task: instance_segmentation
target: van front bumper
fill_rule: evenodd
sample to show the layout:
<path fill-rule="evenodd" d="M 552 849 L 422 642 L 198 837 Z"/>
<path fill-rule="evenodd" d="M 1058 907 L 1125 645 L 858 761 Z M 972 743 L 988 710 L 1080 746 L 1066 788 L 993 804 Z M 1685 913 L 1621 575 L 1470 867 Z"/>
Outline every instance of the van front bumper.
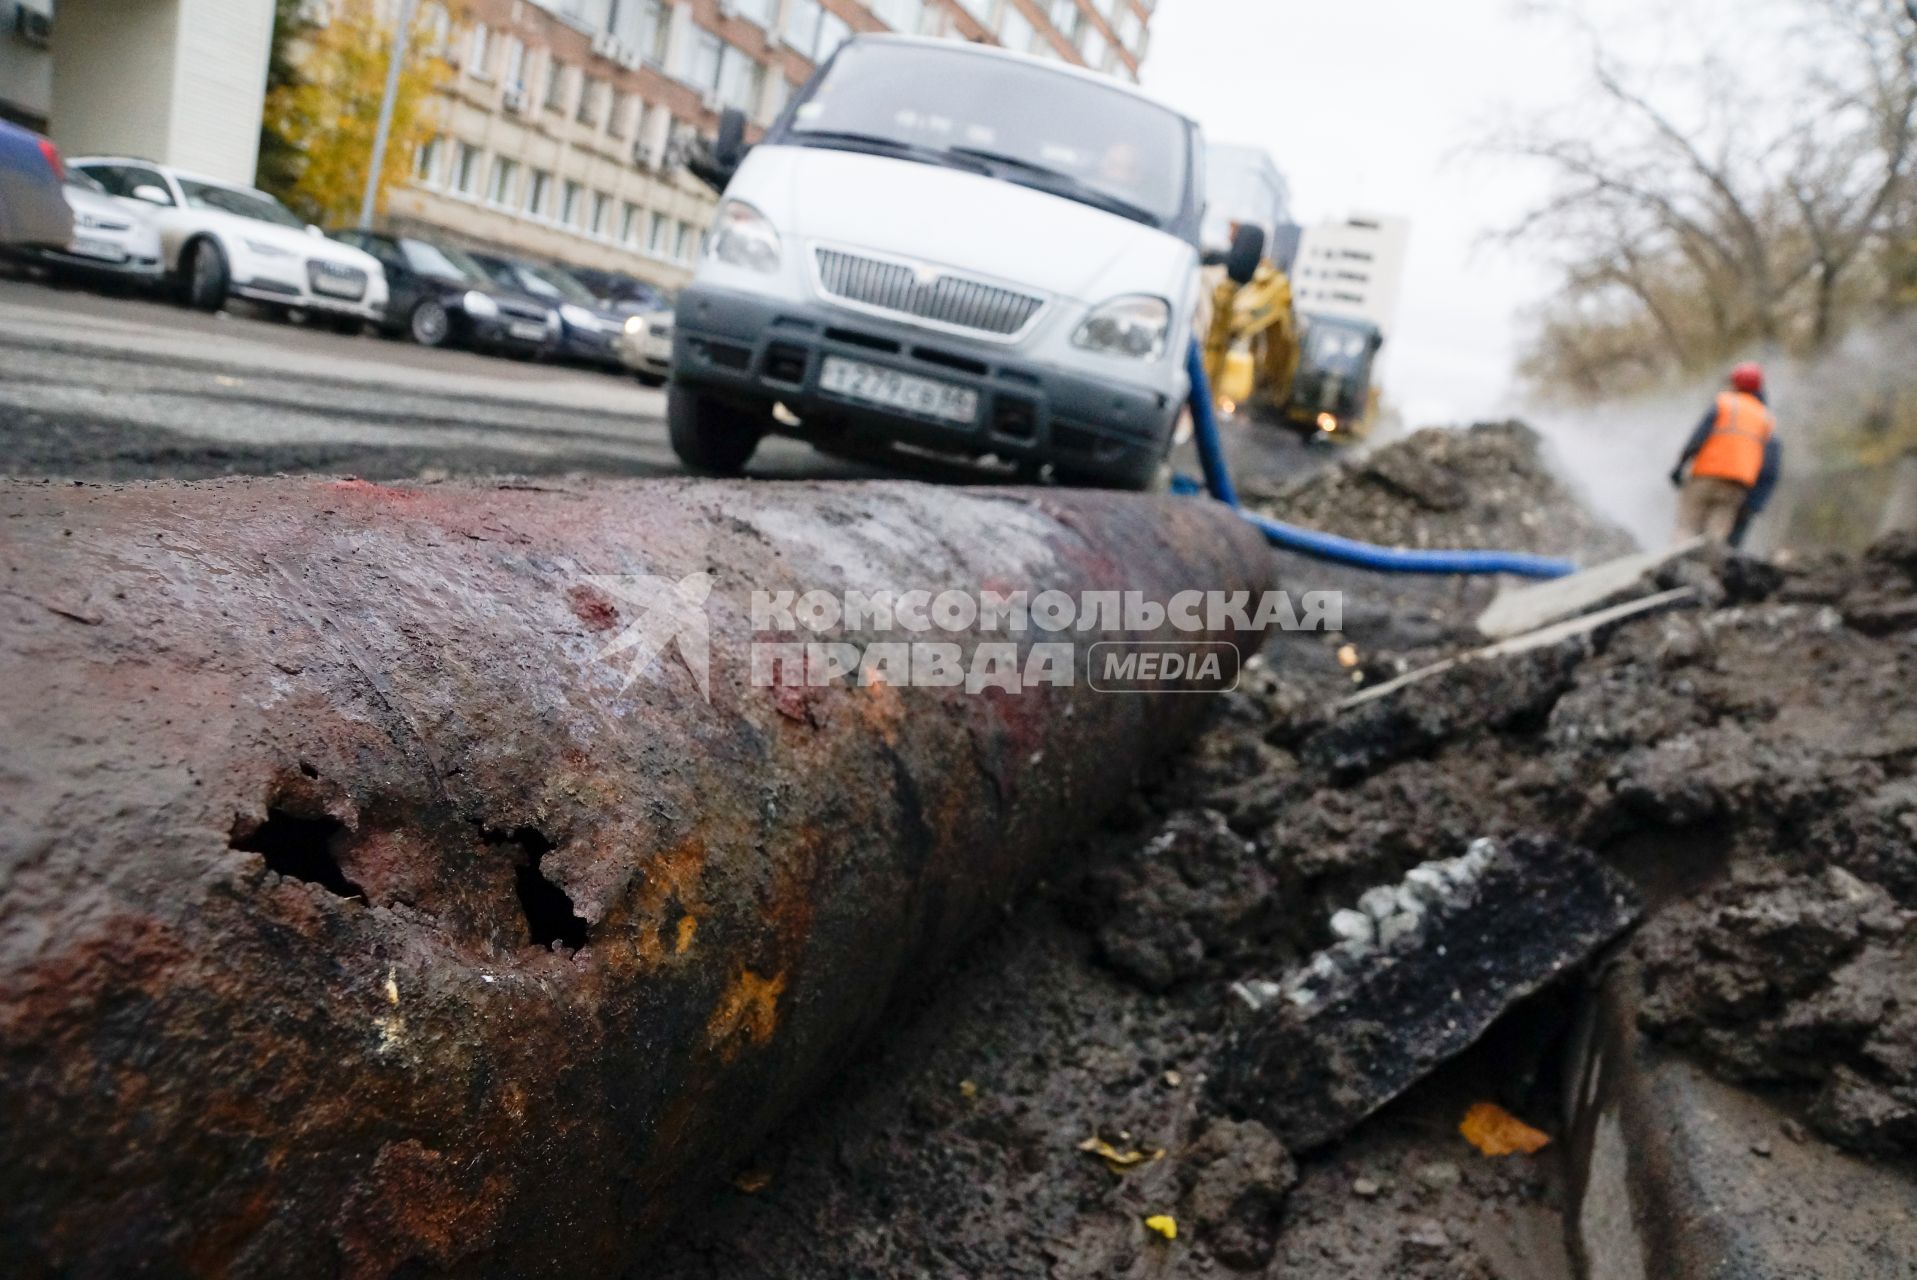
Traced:
<path fill-rule="evenodd" d="M 1121 480 L 1151 471 L 1165 457 L 1181 404 L 1166 392 L 1113 382 L 1031 361 L 1015 351 L 815 303 L 793 303 L 696 284 L 680 295 L 674 325 L 672 377 L 679 385 L 754 408 L 782 402 L 802 423 L 792 434 L 825 439 L 850 432 L 864 439 L 908 444 L 941 452 L 1053 465 L 1080 478 Z M 821 367 L 826 356 L 837 356 L 972 390 L 978 394 L 979 414 L 968 424 L 855 402 L 821 389 Z"/>

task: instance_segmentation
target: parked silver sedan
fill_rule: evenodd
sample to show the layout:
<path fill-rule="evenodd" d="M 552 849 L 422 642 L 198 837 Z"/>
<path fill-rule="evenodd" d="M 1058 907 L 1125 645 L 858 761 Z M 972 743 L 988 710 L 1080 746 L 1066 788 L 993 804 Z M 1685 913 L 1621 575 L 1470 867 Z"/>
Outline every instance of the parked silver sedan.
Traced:
<path fill-rule="evenodd" d="M 675 310 L 668 304 L 655 309 L 628 315 L 620 332 L 613 337 L 613 348 L 622 364 L 649 385 L 661 385 L 670 377 Z"/>
<path fill-rule="evenodd" d="M 142 284 L 158 283 L 163 273 L 161 238 L 153 216 L 114 198 L 96 180 L 77 169 L 69 169 L 61 192 L 73 214 L 73 237 L 63 248 L 41 247 L 31 256 L 57 271 Z"/>

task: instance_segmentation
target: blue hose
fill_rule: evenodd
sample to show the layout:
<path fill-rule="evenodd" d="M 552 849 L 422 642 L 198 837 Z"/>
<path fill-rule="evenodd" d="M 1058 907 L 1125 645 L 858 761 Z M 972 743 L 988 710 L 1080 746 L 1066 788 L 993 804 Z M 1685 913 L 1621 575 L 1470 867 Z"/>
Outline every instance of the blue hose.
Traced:
<path fill-rule="evenodd" d="M 1187 356 L 1195 441 L 1205 479 L 1204 489 L 1259 528 L 1271 544 L 1330 561 L 1386 572 L 1434 574 L 1505 574 L 1542 579 L 1560 578 L 1575 572 L 1576 566 L 1569 560 L 1526 553 L 1489 550 L 1425 550 L 1384 547 L 1284 523 L 1243 509 L 1230 480 L 1199 343 L 1192 341 Z M 1197 492 L 1197 486 L 1178 476 L 1173 489 L 1182 492 Z"/>

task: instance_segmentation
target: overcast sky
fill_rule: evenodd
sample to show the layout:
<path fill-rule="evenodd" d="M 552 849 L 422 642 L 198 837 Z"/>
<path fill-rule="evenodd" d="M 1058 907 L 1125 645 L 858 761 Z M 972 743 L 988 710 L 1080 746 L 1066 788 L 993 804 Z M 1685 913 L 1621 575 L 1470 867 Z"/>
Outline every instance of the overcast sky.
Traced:
<path fill-rule="evenodd" d="M 1519 217 L 1543 190 L 1541 175 L 1504 161 L 1461 154 L 1514 112 L 1529 113 L 1564 103 L 1583 80 L 1585 46 L 1562 23 L 1523 16 L 1513 0 L 1159 0 L 1143 80 L 1145 88 L 1200 120 L 1211 139 L 1267 148 L 1291 183 L 1296 214 L 1305 222 L 1362 211 L 1404 215 L 1413 220 L 1407 279 L 1397 325 L 1387 348 L 1386 391 L 1413 427 L 1507 415 L 1522 309 L 1549 288 L 1553 277 L 1535 251 L 1480 245 L 1481 237 Z"/>

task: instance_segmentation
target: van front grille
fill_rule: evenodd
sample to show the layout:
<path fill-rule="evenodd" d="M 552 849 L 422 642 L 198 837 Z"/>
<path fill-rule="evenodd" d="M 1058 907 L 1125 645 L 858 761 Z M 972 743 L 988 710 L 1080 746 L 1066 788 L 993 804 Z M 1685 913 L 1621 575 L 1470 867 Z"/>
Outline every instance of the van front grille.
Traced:
<path fill-rule="evenodd" d="M 940 273 L 927 278 L 909 265 L 822 248 L 814 250 L 822 289 L 833 297 L 881 310 L 983 334 L 1006 337 L 1020 333 L 1044 305 L 1044 299 L 957 275 Z"/>

